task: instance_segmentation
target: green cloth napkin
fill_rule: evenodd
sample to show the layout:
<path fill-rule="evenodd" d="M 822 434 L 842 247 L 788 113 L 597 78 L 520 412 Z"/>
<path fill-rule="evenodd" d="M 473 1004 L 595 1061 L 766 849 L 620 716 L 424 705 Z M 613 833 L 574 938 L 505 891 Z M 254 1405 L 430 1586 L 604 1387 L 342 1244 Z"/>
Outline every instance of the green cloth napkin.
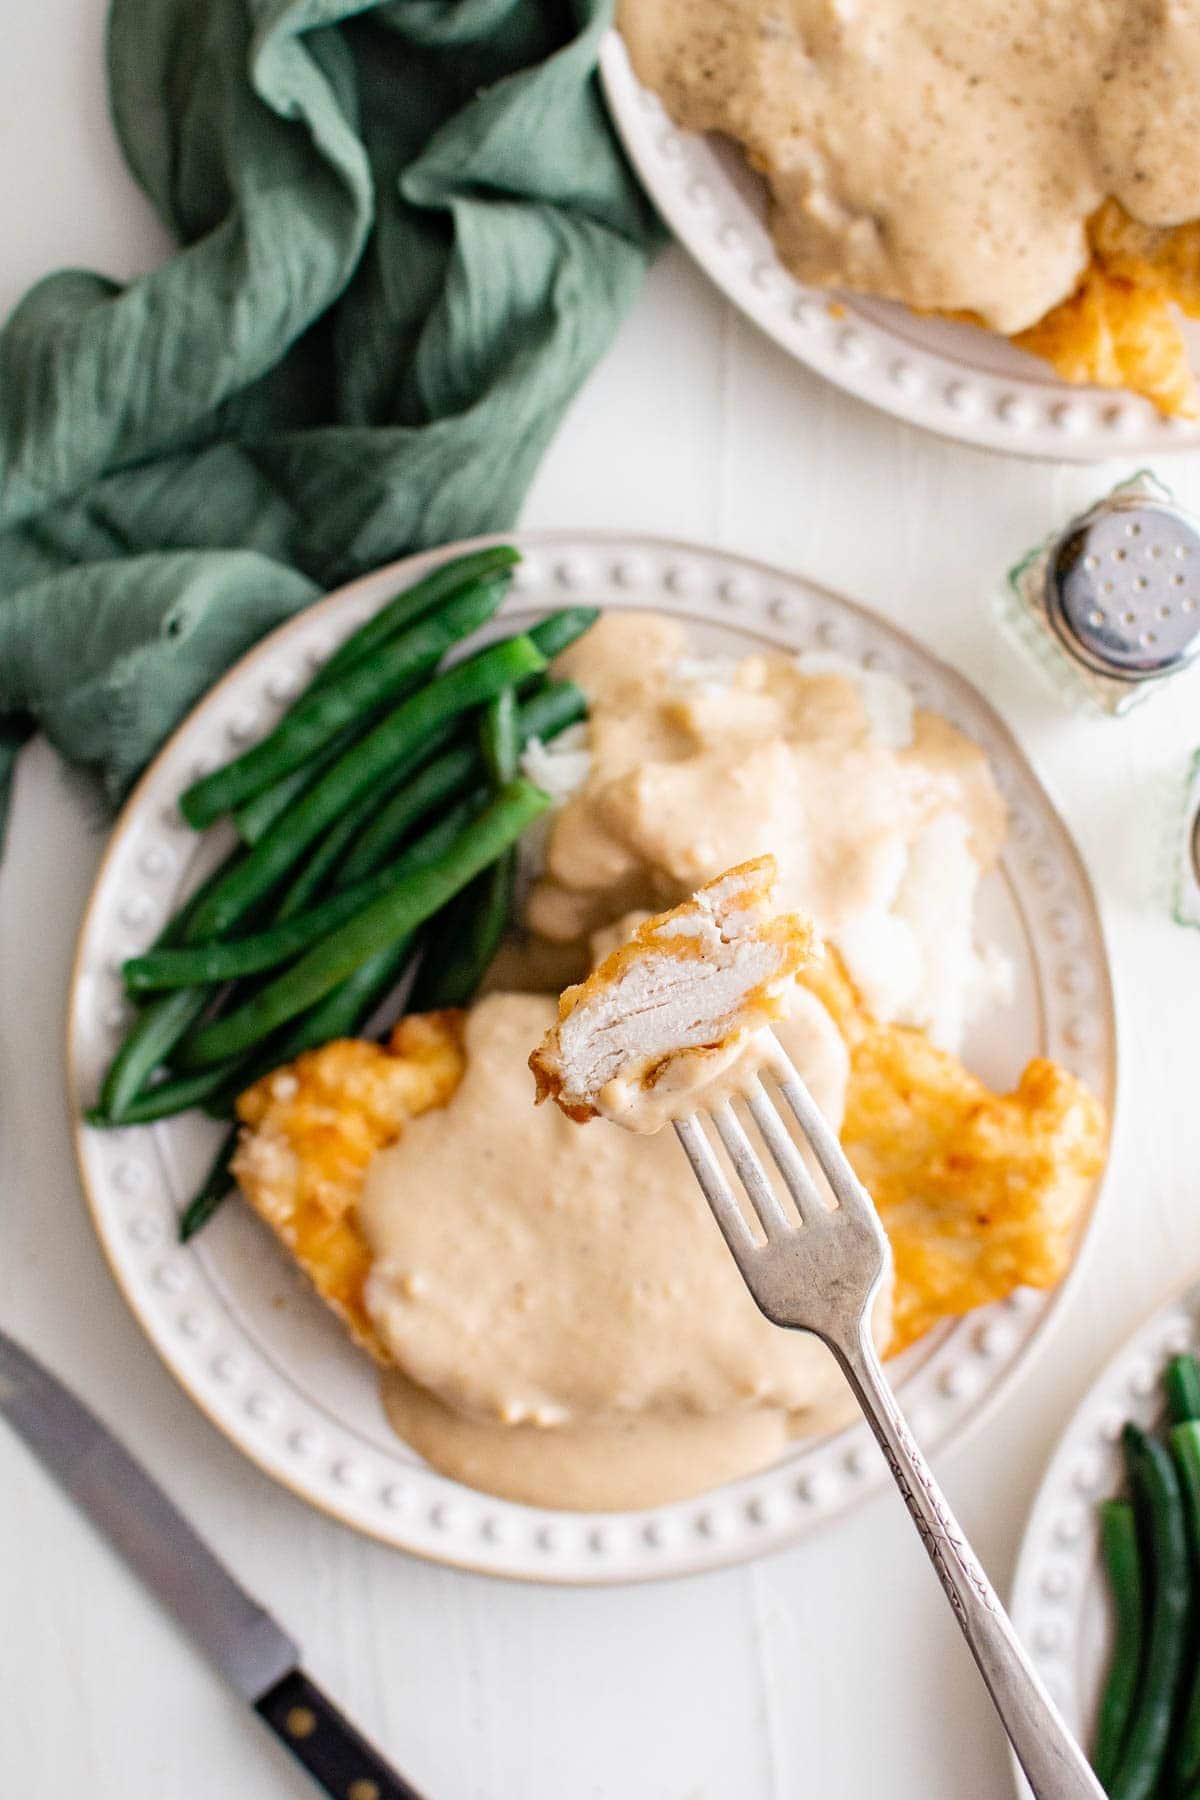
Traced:
<path fill-rule="evenodd" d="M 660 233 L 610 131 L 593 73 L 608 0 L 114 0 L 108 25 L 112 116 L 132 171 L 182 246 L 171 261 L 124 287 L 98 274 L 67 270 L 36 285 L 0 331 L 0 830 L 11 767 L 24 736 L 40 726 L 66 757 L 97 772 L 114 802 L 187 708 L 247 645 L 331 586 L 410 550 L 509 525 L 566 404 L 609 342 Z"/>

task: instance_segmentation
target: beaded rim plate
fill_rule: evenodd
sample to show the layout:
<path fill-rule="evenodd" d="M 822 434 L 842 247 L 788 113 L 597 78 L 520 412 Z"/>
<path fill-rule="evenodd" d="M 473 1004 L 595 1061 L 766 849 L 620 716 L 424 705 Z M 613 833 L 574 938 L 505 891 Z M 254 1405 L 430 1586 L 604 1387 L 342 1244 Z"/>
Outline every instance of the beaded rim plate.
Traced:
<path fill-rule="evenodd" d="M 886 1472 L 864 1425 L 804 1444 L 769 1470 L 692 1500 L 635 1513 L 559 1513 L 492 1499 L 435 1474 L 389 1432 L 380 1408 L 374 1373 L 247 1208 L 230 1203 L 188 1249 L 175 1241 L 175 1218 L 211 1155 L 220 1127 L 193 1114 L 155 1127 L 107 1133 L 77 1126 L 79 1164 L 99 1235 L 120 1288 L 162 1358 L 213 1423 L 271 1476 L 345 1523 L 428 1558 L 508 1576 L 555 1582 L 608 1582 L 684 1574 L 780 1548 L 884 1482 Z M 791 574 L 720 552 L 654 539 L 555 532 L 517 536 L 526 554 L 504 612 L 506 626 L 569 600 L 658 608 L 689 620 L 697 649 L 822 648 L 898 675 L 924 703 L 957 723 L 986 749 L 1013 820 L 1003 863 L 981 891 L 981 921 L 1014 960 L 1016 995 L 968 1045 L 969 1059 L 990 1082 L 1010 1083 L 1030 1054 L 1051 1054 L 1075 1069 L 1112 1108 L 1116 1043 L 1109 969 L 1092 890 L 1068 833 L 1006 727 L 972 686 L 882 619 Z M 182 822 L 176 798 L 189 781 L 262 733 L 341 638 L 402 584 L 463 546 L 414 557 L 349 585 L 263 640 L 210 693 L 170 740 L 131 796 L 113 832 L 81 930 L 69 1007 L 69 1097 L 75 1119 L 93 1096 L 125 1022 L 119 964 L 150 942 L 200 871 L 199 841 Z M 1023 1293 L 923 1339 L 896 1368 L 916 1435 L 931 1450 L 980 1416 L 1012 1377 L 1063 1294 Z"/>
<path fill-rule="evenodd" d="M 889 414 L 961 442 L 1020 455 L 1086 462 L 1179 449 L 1200 444 L 1200 425 L 1162 417 L 1146 399 L 1118 390 L 1074 387 L 1057 378 L 1046 363 L 1017 349 L 1000 336 L 865 296 L 842 295 L 806 288 L 783 267 L 765 224 L 764 187 L 735 146 L 716 137 L 684 132 L 672 123 L 656 94 L 642 86 L 633 72 L 623 40 L 614 29 L 605 37 L 600 56 L 601 79 L 609 108 L 630 159 L 662 218 L 719 289 L 787 352 L 837 386 Z M 1200 328 L 1183 324 L 1199 365 Z"/>
<path fill-rule="evenodd" d="M 1035 1498 L 1020 1546 L 1012 1596 L 1012 1618 L 1068 1724 L 1083 1743 L 1088 1743 L 1111 1646 L 1111 1624 L 1099 1542 L 1098 1509 L 1100 1500 L 1118 1492 L 1122 1484 L 1121 1427 L 1130 1418 L 1146 1429 L 1155 1426 L 1163 1414 L 1161 1373 L 1170 1356 L 1200 1350 L 1200 1282 L 1192 1282 L 1148 1318 L 1104 1367 L 1060 1437 Z M 1014 1764 L 1017 1787 L 1024 1800 L 1031 1800 L 1028 1784 Z"/>

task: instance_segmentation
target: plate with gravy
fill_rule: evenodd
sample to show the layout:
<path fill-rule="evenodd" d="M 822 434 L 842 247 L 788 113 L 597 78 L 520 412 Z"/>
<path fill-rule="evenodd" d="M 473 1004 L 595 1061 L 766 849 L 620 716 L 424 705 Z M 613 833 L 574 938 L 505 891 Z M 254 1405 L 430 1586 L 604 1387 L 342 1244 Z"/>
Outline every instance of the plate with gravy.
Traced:
<path fill-rule="evenodd" d="M 1086 460 L 1186 446 L 1197 442 L 1200 292 L 1200 158 L 1194 150 L 1200 105 L 1200 24 L 1149 6 L 975 3 L 968 7 L 827 4 L 822 0 L 623 0 L 600 59 L 606 99 L 630 157 L 666 222 L 722 290 L 793 356 L 871 404 L 947 436 L 1020 454 Z"/>
<path fill-rule="evenodd" d="M 722 1565 L 790 1543 L 882 1483 L 887 1472 L 821 1346 L 768 1325 L 746 1293 L 673 1135 L 536 1106 L 529 1057 L 558 1017 L 558 997 L 661 913 L 737 864 L 773 857 L 780 904 L 811 919 L 824 947 L 776 1027 L 880 1209 L 896 1263 L 884 1345 L 918 1436 L 931 1452 L 977 1423 L 1029 1356 L 1069 1282 L 1103 1171 L 1115 1091 L 1115 1032 L 1107 957 L 1090 883 L 1066 830 L 1013 738 L 977 690 L 882 617 L 781 570 L 701 547 L 646 538 L 563 533 L 522 536 L 510 597 L 482 636 L 524 631 L 565 604 L 596 606 L 599 615 L 550 670 L 586 695 L 587 719 L 522 751 L 522 776 L 551 799 L 517 847 L 512 923 L 469 1005 L 414 1011 L 402 989 L 368 1031 L 311 1048 L 255 1078 L 237 1098 L 236 1194 L 198 1236 L 180 1244 L 177 1223 L 222 1133 L 201 1111 L 121 1130 L 78 1127 L 83 1180 L 113 1273 L 155 1349 L 216 1426 L 275 1479 L 352 1526 L 430 1559 L 526 1579 L 574 1583 L 642 1579 Z M 382 570 L 332 596 L 262 642 L 200 704 L 141 781 L 117 824 L 81 932 L 69 1014 L 72 1101 L 82 1121 L 129 1022 L 120 987 L 123 961 L 150 948 L 207 867 L 177 808 L 187 785 L 263 733 L 351 630 L 461 545 Z"/>

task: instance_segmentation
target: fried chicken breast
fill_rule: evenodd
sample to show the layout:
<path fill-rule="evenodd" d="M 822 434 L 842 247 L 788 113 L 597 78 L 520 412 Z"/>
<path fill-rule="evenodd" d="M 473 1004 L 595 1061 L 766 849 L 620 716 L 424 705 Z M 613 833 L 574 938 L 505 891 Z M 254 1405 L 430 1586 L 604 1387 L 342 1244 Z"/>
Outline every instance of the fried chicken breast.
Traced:
<path fill-rule="evenodd" d="M 263 1078 L 241 1096 L 237 1109 L 243 1128 L 231 1169 L 240 1188 L 357 1341 L 381 1362 L 389 1361 L 363 1302 L 371 1255 L 358 1226 L 356 1208 L 368 1164 L 375 1153 L 397 1139 L 406 1120 L 448 1101 L 464 1073 L 461 1013 L 447 1012 L 404 1018 L 386 1046 L 362 1040 L 338 1040 L 302 1055 L 293 1063 Z"/>
<path fill-rule="evenodd" d="M 877 1207 L 894 1252 L 895 1276 L 892 1352 L 900 1350 L 944 1319 L 1003 1298 L 1022 1285 L 1050 1289 L 1065 1275 L 1085 1211 L 1104 1163 L 1107 1141 L 1105 1110 L 1080 1080 L 1047 1058 L 1030 1061 L 1013 1092 L 997 1096 L 955 1058 L 911 1028 L 880 1024 L 865 1012 L 835 953 L 800 972 L 800 981 L 822 1000 L 850 1049 L 850 1069 L 841 1144 Z"/>
<path fill-rule="evenodd" d="M 1194 419 L 1200 411 L 1195 374 L 1175 310 L 1200 318 L 1200 222 L 1159 229 L 1135 221 L 1115 200 L 1107 200 L 1089 221 L 1091 260 L 1074 292 L 1012 341 L 1046 360 L 1069 382 L 1132 390 L 1151 400 L 1164 414 Z"/>
<path fill-rule="evenodd" d="M 798 979 L 826 1006 L 848 1047 L 851 1064 L 841 1142 L 880 1212 L 895 1259 L 894 1353 L 945 1319 L 1003 1298 L 1021 1285 L 1050 1288 L 1063 1277 L 1105 1156 L 1107 1129 L 1103 1108 L 1076 1077 L 1045 1058 L 1032 1061 L 1011 1094 L 997 1095 L 953 1057 L 910 1028 L 879 1024 L 865 1011 L 835 952 L 802 967 Z M 257 1083 L 238 1103 L 244 1130 L 233 1170 L 247 1198 L 356 1338 L 380 1363 L 389 1360 L 363 1302 L 371 1258 L 355 1212 L 367 1164 L 375 1151 L 396 1140 L 408 1119 L 444 1104 L 457 1089 L 465 1068 L 461 1013 L 439 1013 L 405 1019 L 386 1048 L 360 1041 L 332 1043 Z"/>

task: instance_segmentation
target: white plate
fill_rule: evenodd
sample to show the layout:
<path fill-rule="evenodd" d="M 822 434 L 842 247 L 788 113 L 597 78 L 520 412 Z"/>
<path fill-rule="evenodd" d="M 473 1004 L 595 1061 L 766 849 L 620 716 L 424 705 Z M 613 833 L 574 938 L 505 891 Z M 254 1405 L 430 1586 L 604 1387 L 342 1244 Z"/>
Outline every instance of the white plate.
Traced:
<path fill-rule="evenodd" d="M 432 1473 L 386 1427 L 373 1372 L 246 1207 L 229 1203 L 190 1249 L 175 1243 L 174 1219 L 213 1149 L 217 1127 L 191 1115 L 156 1127 L 112 1133 L 78 1129 L 80 1163 L 98 1231 L 120 1286 L 160 1355 L 216 1425 L 272 1476 L 349 1524 L 428 1557 L 514 1576 L 555 1581 L 611 1581 L 674 1574 L 719 1565 L 784 1545 L 884 1480 L 883 1466 L 864 1426 L 797 1449 L 772 1470 L 692 1501 L 634 1514 L 558 1514 L 490 1499 Z M 969 1045 L 970 1061 L 992 1082 L 1009 1083 L 1033 1053 L 1053 1055 L 1075 1069 L 1109 1105 L 1114 1095 L 1114 1032 L 1108 967 L 1091 889 L 1068 835 L 1007 729 L 972 687 L 882 620 L 789 574 L 705 549 L 653 540 L 559 534 L 520 538 L 526 551 L 505 624 L 569 600 L 658 607 L 692 620 L 698 646 L 744 651 L 757 643 L 836 649 L 859 662 L 893 671 L 926 703 L 967 730 L 985 747 L 1012 813 L 1011 844 L 982 898 L 986 929 L 1015 960 L 1018 995 Z M 199 872 L 198 839 L 183 826 L 175 800 L 188 781 L 264 731 L 336 643 L 399 586 L 452 551 L 438 551 L 365 578 L 311 609 L 259 645 L 202 702 L 146 774 L 116 825 L 81 932 L 70 1007 L 71 1103 L 77 1113 L 93 1096 L 125 1023 L 120 962 L 149 943 Z M 1027 1292 L 928 1338 L 906 1357 L 904 1391 L 917 1436 L 932 1449 L 975 1417 L 1011 1375 L 1060 1297 Z"/>
<path fill-rule="evenodd" d="M 914 313 L 901 306 L 863 296 L 837 296 L 804 287 L 783 267 L 766 226 L 765 189 L 736 146 L 717 137 L 683 132 L 672 123 L 657 96 L 638 82 L 619 33 L 611 31 L 601 47 L 600 73 L 609 108 L 631 161 L 664 220 L 718 287 L 785 350 L 835 384 L 890 414 L 963 442 L 1024 455 L 1086 461 L 1184 448 L 1200 442 L 1200 425 L 1163 418 L 1147 400 L 1121 391 L 1074 387 L 1061 381 L 1044 361 L 1019 351 L 999 335 Z M 1200 327 L 1183 323 L 1193 350 L 1200 353 Z"/>
<path fill-rule="evenodd" d="M 1083 1743 L 1090 1744 L 1098 1701 L 1111 1649 L 1111 1619 L 1099 1542 L 1099 1502 L 1122 1489 L 1124 1472 L 1119 1433 L 1128 1419 L 1148 1429 L 1157 1425 L 1164 1411 L 1162 1371 L 1172 1355 L 1200 1351 L 1200 1282 L 1195 1282 L 1159 1308 L 1110 1360 L 1078 1408 L 1059 1441 L 1040 1486 L 1022 1539 L 1013 1590 L 1012 1618 L 1069 1726 Z M 1020 1794 L 1028 1800 L 1030 1790 L 1019 1770 L 1013 1769 Z"/>

